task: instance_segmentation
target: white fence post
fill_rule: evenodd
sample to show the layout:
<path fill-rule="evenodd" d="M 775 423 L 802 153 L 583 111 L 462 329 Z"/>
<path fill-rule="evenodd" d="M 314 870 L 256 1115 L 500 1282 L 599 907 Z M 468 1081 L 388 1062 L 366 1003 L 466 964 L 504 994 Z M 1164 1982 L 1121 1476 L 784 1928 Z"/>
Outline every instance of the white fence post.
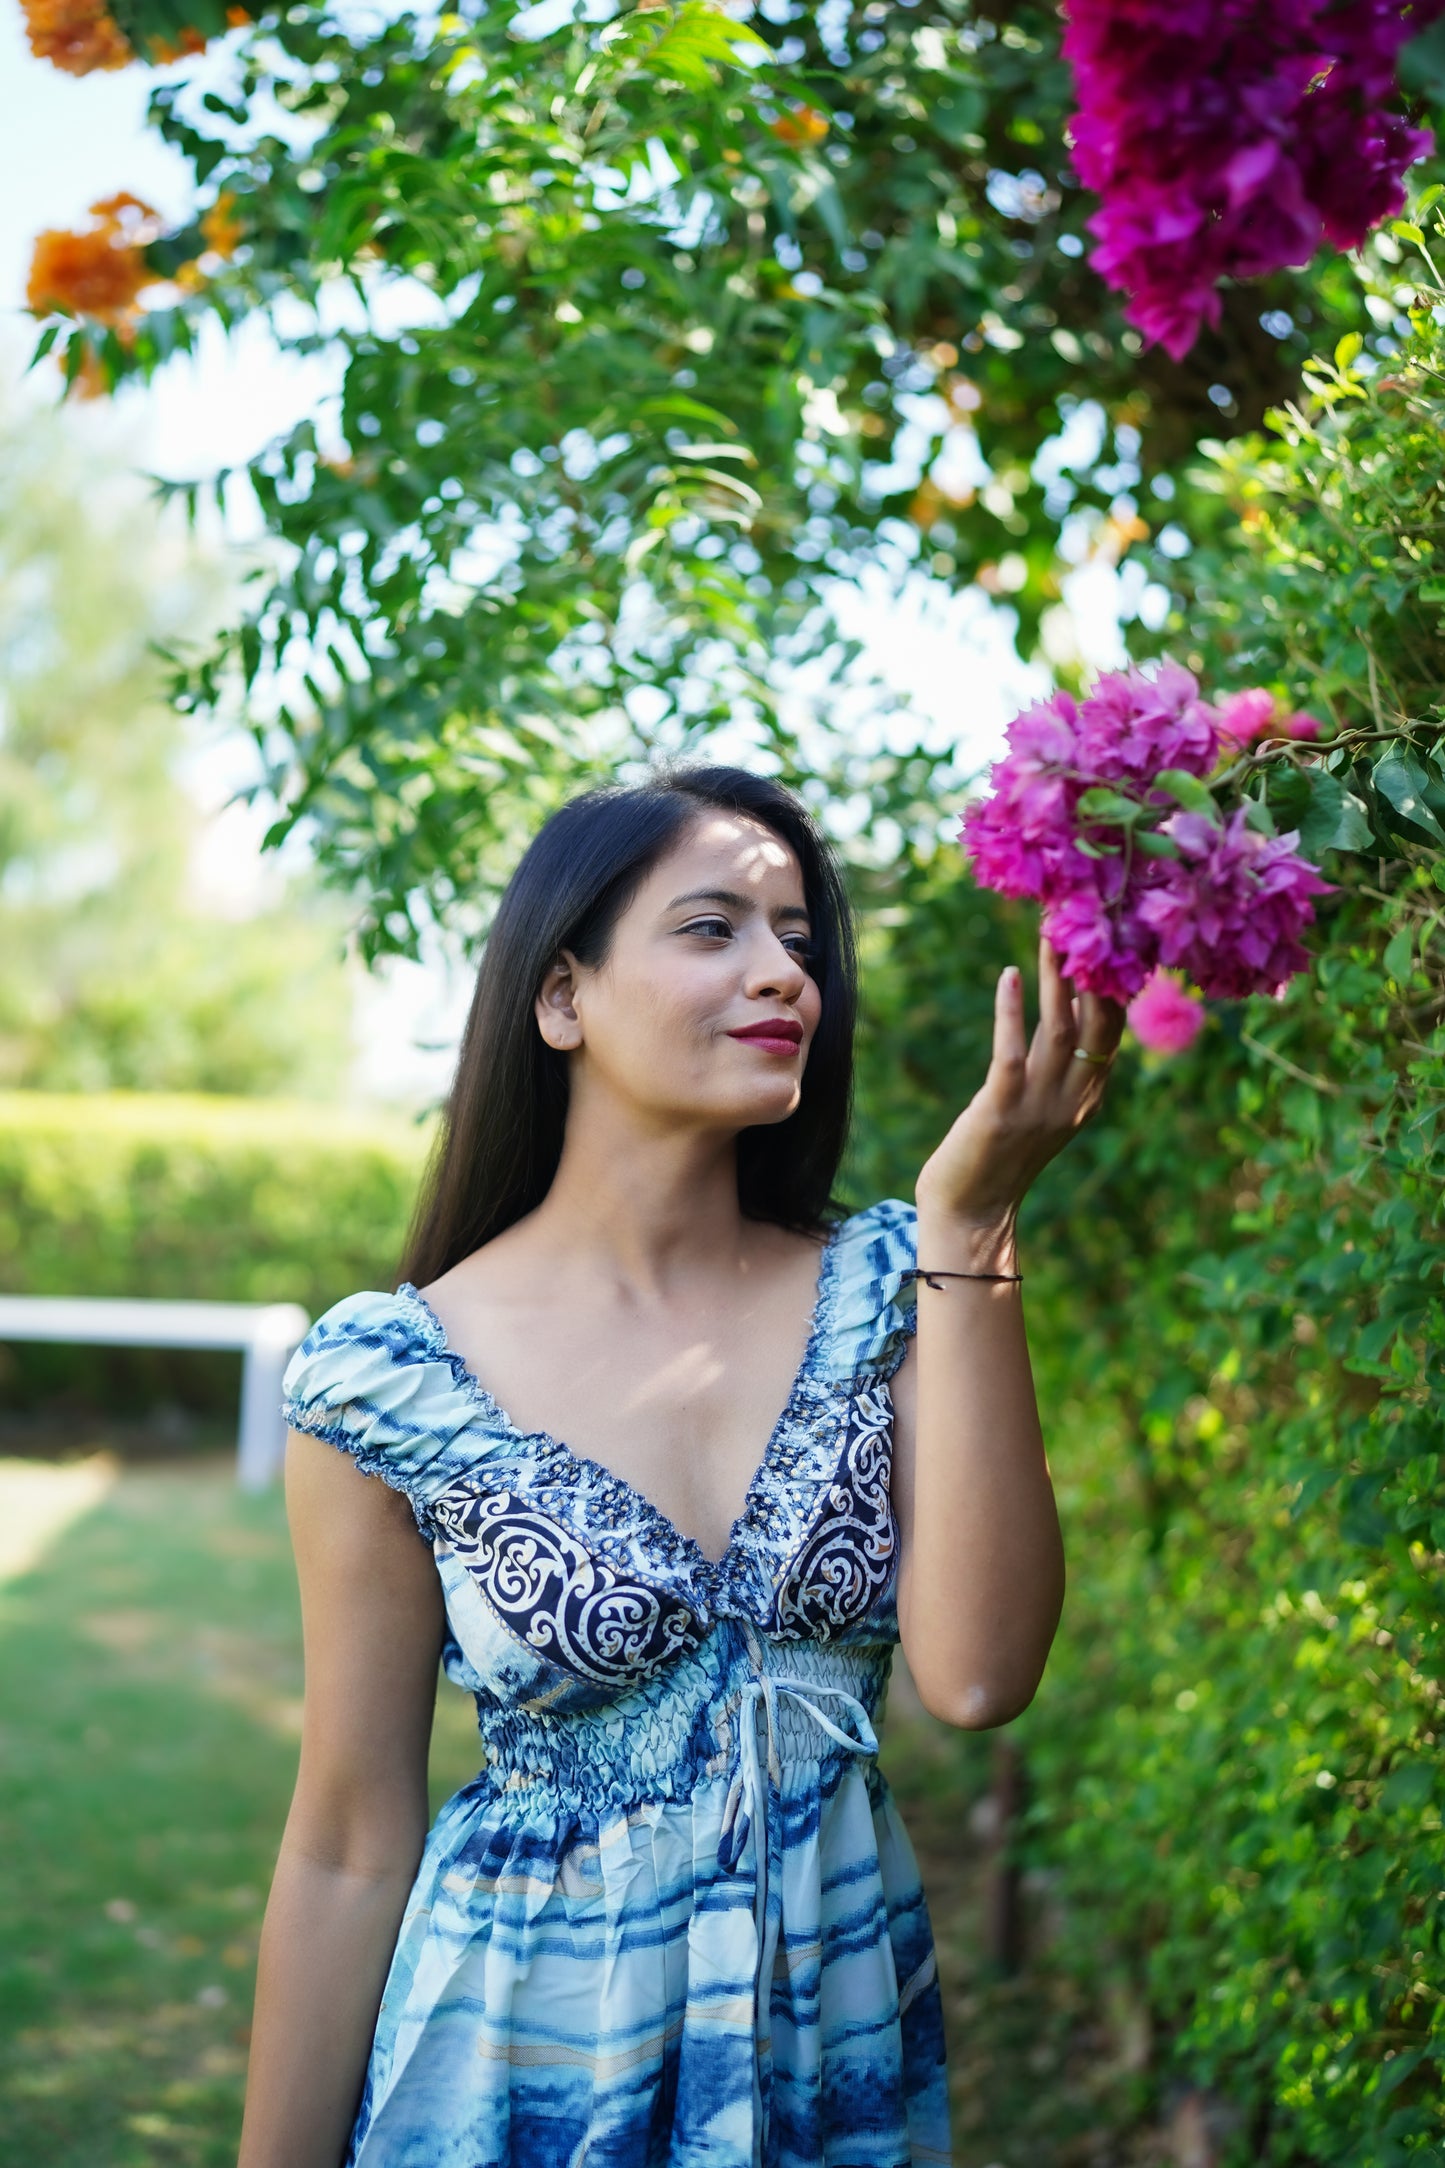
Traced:
<path fill-rule="evenodd" d="M 280 1473 L 284 1455 L 286 1427 L 281 1410 L 281 1382 L 287 1363 L 309 1326 L 308 1314 L 296 1304 L 269 1305 L 256 1316 L 254 1334 L 245 1350 L 242 1383 L 237 1474 L 240 1487 L 251 1492 L 263 1489 Z"/>

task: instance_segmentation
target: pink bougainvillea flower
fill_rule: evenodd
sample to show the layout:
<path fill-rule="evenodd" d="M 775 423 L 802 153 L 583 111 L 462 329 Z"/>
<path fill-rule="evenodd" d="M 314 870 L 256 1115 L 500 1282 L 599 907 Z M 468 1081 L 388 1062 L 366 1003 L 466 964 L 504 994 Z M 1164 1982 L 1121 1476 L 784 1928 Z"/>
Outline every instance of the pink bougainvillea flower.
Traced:
<path fill-rule="evenodd" d="M 1248 745 L 1276 730 L 1277 701 L 1274 695 L 1265 688 L 1252 688 L 1229 696 L 1219 704 L 1218 713 L 1220 734 L 1238 746 Z"/>
<path fill-rule="evenodd" d="M 1070 886 L 1059 886 L 1045 904 L 1041 927 L 1063 960 L 1064 973 L 1079 987 L 1125 1003 L 1142 987 L 1150 967 L 1150 939 L 1146 932 L 1141 942 L 1136 909 L 1137 898 L 1123 868 L 1122 859 L 1089 860 L 1080 854 L 1081 871 Z"/>
<path fill-rule="evenodd" d="M 1175 976 L 1156 968 L 1137 995 L 1127 1005 L 1126 1020 L 1135 1037 L 1149 1050 L 1167 1055 L 1179 1054 L 1191 1045 L 1205 1022 L 1206 1012 L 1202 1003 L 1188 994 Z"/>
<path fill-rule="evenodd" d="M 1194 676 L 1176 663 L 1164 662 L 1151 679 L 1138 669 L 1104 675 L 1078 709 L 1079 760 L 1094 782 L 1150 781 L 1162 768 L 1179 768 L 1203 777 L 1210 770 L 1218 748 L 1215 714 L 1200 697 Z"/>
<path fill-rule="evenodd" d="M 966 807 L 960 834 L 980 884 L 1006 896 L 1039 900 L 1044 932 L 1060 954 L 1065 975 L 1077 986 L 1128 1005 L 1161 966 L 1183 969 L 1206 996 L 1233 998 L 1275 990 L 1308 961 L 1298 936 L 1312 916 L 1312 897 L 1332 887 L 1296 852 L 1297 832 L 1272 838 L 1249 826 L 1242 806 L 1226 820 L 1178 801 L 1188 779 L 1209 776 L 1221 747 L 1238 746 L 1187 670 L 1166 662 L 1151 676 L 1136 670 L 1108 674 L 1079 702 L 1061 693 L 1018 716 L 1008 731 L 1008 753 L 991 770 L 991 791 Z M 1254 690 L 1234 697 L 1234 721 L 1239 731 L 1277 727 L 1274 696 Z M 1172 854 L 1146 847 L 1150 831 L 1172 844 Z M 1140 810 L 1120 824 L 1119 796 Z M 1107 797 L 1083 802 L 1089 790 L 1115 795 L 1112 811 Z"/>
<path fill-rule="evenodd" d="M 1264 688 L 1251 688 L 1229 696 L 1220 703 L 1217 712 L 1219 731 L 1227 752 L 1247 746 L 1269 736 L 1285 736 L 1298 740 L 1314 740 L 1320 738 L 1322 726 L 1317 718 L 1304 711 L 1289 712 L 1275 695 Z"/>
<path fill-rule="evenodd" d="M 1003 896 L 1036 897 L 1063 872 L 1066 861 L 1077 856 L 1072 835 L 1072 807 L 1080 791 L 1072 779 L 1076 766 L 1076 708 L 1067 693 L 1022 712 L 1009 727 L 1009 758 L 995 766 L 993 796 L 970 804 L 964 818 L 965 838 L 981 882 Z"/>
<path fill-rule="evenodd" d="M 1101 201 L 1088 226 L 1098 242 L 1091 259 L 1103 277 L 1127 294 L 1126 316 L 1177 359 L 1220 314 L 1219 283 L 1307 262 L 1325 238 L 1342 250 L 1358 246 L 1371 228 L 1403 206 L 1403 172 L 1432 146 L 1428 133 L 1410 127 L 1396 110 L 1399 49 L 1445 11 L 1445 0 L 1066 0 L 1065 54 L 1073 67 L 1077 102 L 1069 129 L 1076 170 Z"/>
<path fill-rule="evenodd" d="M 1333 889 L 1297 851 L 1298 831 L 1270 837 L 1248 825 L 1245 809 L 1238 806 L 1221 827 L 1202 814 L 1181 811 L 1163 822 L 1161 830 L 1179 846 L 1180 859 L 1160 861 L 1165 875 L 1139 900 L 1138 917 L 1156 935 L 1159 962 L 1184 969 L 1207 997 L 1240 999 L 1254 992 L 1274 992 L 1309 962 L 1299 935 L 1313 917 L 1313 896 Z"/>
<path fill-rule="evenodd" d="M 1139 991 L 1154 961 L 1154 939 L 1137 919 L 1138 900 L 1161 861 L 1144 859 L 1126 870 L 1123 856 L 1092 854 L 1079 846 L 1089 826 L 1076 812 L 1085 789 L 1102 787 L 1144 792 L 1162 769 L 1175 768 L 1203 778 L 1214 764 L 1220 742 L 1213 715 L 1190 672 L 1167 661 L 1151 676 L 1137 670 L 1107 674 L 1080 703 L 1061 692 L 1016 717 L 1008 733 L 1009 754 L 991 772 L 992 793 L 967 807 L 961 833 L 979 883 L 1007 896 L 1034 898 L 1044 903 L 1044 930 L 1062 956 L 1066 972 L 1077 985 L 1124 1003 Z"/>

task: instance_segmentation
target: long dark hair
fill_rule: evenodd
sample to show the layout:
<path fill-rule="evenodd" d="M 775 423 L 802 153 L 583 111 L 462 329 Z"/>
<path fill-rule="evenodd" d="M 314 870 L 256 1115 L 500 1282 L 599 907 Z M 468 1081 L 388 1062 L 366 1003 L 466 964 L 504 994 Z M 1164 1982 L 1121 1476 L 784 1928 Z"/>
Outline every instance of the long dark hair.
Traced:
<path fill-rule="evenodd" d="M 743 1129 L 737 1147 L 739 1202 L 745 1216 L 812 1233 L 825 1224 L 849 1122 L 856 995 L 855 943 L 846 892 L 828 845 L 798 799 L 775 782 L 726 766 L 688 766 L 636 786 L 593 789 L 561 808 L 539 831 L 508 883 L 487 940 L 446 1113 L 407 1244 L 402 1277 L 424 1286 L 541 1204 L 560 1162 L 568 1099 L 567 1057 L 546 1045 L 535 1021 L 534 1002 L 548 968 L 563 948 L 592 968 L 604 961 L 614 929 L 645 877 L 704 808 L 744 814 L 765 824 L 793 849 L 801 868 L 812 933 L 811 971 L 822 992 L 821 1016 L 805 1068 L 799 1106 L 782 1122 Z"/>

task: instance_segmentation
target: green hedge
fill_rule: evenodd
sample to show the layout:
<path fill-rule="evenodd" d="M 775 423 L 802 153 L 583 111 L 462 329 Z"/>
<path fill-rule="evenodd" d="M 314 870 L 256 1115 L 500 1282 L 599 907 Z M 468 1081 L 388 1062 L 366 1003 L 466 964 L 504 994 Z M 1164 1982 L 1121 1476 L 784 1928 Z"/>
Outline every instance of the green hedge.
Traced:
<path fill-rule="evenodd" d="M 393 1285 L 404 1232 L 427 1148 L 428 1132 L 408 1121 L 308 1104 L 161 1094 L 66 1094 L 0 1093 L 0 1287 L 11 1293 L 162 1296 L 302 1303 L 313 1316 L 356 1287 Z M 133 1408 L 159 1397 L 217 1406 L 232 1390 L 230 1361 L 24 1346 L 12 1349 L 3 1380 L 6 1400 L 27 1407 L 56 1393 Z"/>
<path fill-rule="evenodd" d="M 1393 814 L 1394 849 L 1329 852 L 1312 967 L 1281 998 L 1217 1004 L 1191 1050 L 1165 1062 L 1125 1048 L 1102 1116 L 1043 1173 L 1022 1214 L 1026 1312 L 1071 1562 L 1063 1629 L 1039 1697 L 1018 1726 L 1032 1781 L 1018 1855 L 1048 1891 L 1044 1964 L 1071 1974 L 1080 2005 L 1147 2016 L 1137 2110 L 1155 2120 L 1184 2087 L 1211 2094 L 1225 2168 L 1409 2168 L 1445 2158 L 1445 1298 L 1445 520 L 1438 451 L 1445 424 L 1445 289 L 1432 285 L 1391 368 L 1366 374 L 1349 344 L 1315 370 L 1315 396 L 1215 460 L 1219 525 L 1183 560 L 1188 586 L 1168 638 L 1214 688 L 1261 682 L 1363 734 L 1329 772 L 1338 789 Z M 985 1068 L 997 967 L 1031 953 L 1034 915 L 976 892 L 948 847 L 917 848 L 869 928 L 855 1193 L 897 1193 Z"/>

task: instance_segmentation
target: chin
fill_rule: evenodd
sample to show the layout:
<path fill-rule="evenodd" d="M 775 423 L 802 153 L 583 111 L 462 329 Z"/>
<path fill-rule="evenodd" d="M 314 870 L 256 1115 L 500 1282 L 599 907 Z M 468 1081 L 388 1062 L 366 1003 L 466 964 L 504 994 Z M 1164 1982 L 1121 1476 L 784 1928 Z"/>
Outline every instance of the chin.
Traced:
<path fill-rule="evenodd" d="M 774 1125 L 783 1121 L 796 1111 L 800 1101 L 800 1092 L 795 1083 L 786 1089 L 756 1094 L 745 1104 L 738 1104 L 732 1111 L 732 1125 L 739 1130 L 750 1127 Z"/>

